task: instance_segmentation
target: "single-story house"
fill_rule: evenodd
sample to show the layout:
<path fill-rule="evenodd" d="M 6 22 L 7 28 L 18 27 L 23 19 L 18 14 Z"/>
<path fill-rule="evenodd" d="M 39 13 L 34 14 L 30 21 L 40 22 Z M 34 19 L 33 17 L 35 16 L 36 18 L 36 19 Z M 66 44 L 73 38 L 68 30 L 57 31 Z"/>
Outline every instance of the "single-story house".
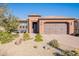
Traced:
<path fill-rule="evenodd" d="M 39 33 L 52 34 L 72 34 L 78 31 L 79 33 L 79 20 L 75 18 L 66 17 L 58 16 L 51 16 L 43 17 L 40 15 L 32 14 L 34 15 L 28 15 L 28 19 L 27 24 L 28 22 L 28 26 L 27 30 L 28 28 L 28 33 Z"/>

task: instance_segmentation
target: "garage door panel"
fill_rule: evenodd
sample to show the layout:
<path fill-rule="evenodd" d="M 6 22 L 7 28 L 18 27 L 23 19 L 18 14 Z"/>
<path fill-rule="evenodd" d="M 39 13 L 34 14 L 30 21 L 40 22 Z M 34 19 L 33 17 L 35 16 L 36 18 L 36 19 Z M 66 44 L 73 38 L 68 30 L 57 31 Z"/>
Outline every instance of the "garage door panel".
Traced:
<path fill-rule="evenodd" d="M 44 29 L 45 33 L 49 33 L 58 34 L 67 34 L 67 24 L 65 23 L 47 23 L 46 22 L 45 27 Z"/>

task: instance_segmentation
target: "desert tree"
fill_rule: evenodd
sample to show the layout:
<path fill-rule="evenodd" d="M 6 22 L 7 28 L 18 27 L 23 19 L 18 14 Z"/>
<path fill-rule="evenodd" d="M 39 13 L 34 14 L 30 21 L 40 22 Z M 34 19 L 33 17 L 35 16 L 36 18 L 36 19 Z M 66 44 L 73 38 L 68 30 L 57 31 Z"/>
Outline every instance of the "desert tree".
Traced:
<path fill-rule="evenodd" d="M 8 9 L 8 4 L 0 4 L 0 26 L 3 26 L 7 32 L 11 32 L 15 30 L 17 28 L 18 24 L 19 24 L 17 20 L 18 20 L 18 18 L 12 15 L 12 14 L 9 8 Z"/>

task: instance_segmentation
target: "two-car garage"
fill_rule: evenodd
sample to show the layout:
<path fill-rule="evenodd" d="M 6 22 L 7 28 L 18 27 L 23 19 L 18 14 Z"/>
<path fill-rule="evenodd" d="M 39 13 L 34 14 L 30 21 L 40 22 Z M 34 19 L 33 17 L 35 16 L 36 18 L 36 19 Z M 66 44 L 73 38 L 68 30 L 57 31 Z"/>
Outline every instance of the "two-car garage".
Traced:
<path fill-rule="evenodd" d="M 50 23 L 45 23 L 44 26 L 44 33 L 49 34 L 67 34 L 69 32 L 67 31 L 68 29 L 67 23 L 61 23 L 49 22 Z"/>

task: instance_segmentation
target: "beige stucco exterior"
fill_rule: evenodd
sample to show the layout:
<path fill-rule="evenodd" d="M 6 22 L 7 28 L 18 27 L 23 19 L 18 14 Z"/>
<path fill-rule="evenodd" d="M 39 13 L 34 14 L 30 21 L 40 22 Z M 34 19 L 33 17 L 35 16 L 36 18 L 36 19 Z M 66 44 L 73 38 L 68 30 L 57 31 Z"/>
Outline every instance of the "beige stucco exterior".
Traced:
<path fill-rule="evenodd" d="M 75 30 L 74 24 L 74 20 L 43 20 L 39 21 L 40 26 L 39 24 L 39 33 L 44 33 L 44 23 L 47 22 L 65 22 L 69 24 L 69 34 L 75 33 L 74 32 L 74 28 Z M 71 23 L 72 23 L 72 24 L 71 25 Z"/>
<path fill-rule="evenodd" d="M 29 33 L 33 33 L 33 27 L 32 29 L 33 24 L 31 23 L 36 22 L 37 22 L 37 23 L 39 26 L 39 33 L 44 33 L 44 24 L 47 22 L 49 22 L 52 23 L 50 22 L 55 23 L 53 22 L 62 23 L 67 23 L 68 25 L 68 34 L 73 34 L 75 30 L 75 18 L 71 18 L 61 17 L 52 17 L 54 16 L 50 17 L 42 17 L 39 15 L 29 15 L 28 22 L 28 28 L 29 32 L 28 30 Z M 61 33 L 60 32 L 60 34 L 61 34 Z"/>

